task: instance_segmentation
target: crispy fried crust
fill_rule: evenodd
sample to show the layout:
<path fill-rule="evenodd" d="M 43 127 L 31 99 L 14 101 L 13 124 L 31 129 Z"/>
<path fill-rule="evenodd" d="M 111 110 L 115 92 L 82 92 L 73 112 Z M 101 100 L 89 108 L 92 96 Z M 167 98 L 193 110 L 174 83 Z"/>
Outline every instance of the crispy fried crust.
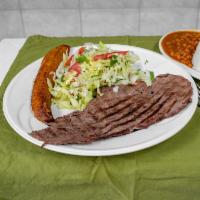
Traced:
<path fill-rule="evenodd" d="M 51 103 L 51 95 L 48 89 L 47 80 L 48 77 L 51 81 L 53 76 L 49 73 L 51 72 L 55 72 L 63 57 L 63 53 L 67 51 L 69 54 L 70 48 L 70 47 L 66 45 L 61 45 L 49 51 L 44 58 L 41 65 L 33 85 L 31 103 L 32 110 L 36 118 L 41 121 L 47 123 L 54 120 L 53 119 L 53 118 L 50 107 Z"/>

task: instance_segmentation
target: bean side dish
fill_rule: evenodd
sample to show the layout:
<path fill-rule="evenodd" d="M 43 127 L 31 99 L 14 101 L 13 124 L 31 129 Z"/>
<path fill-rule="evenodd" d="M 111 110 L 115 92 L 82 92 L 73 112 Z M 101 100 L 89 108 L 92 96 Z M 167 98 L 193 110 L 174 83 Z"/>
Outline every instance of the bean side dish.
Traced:
<path fill-rule="evenodd" d="M 186 65 L 191 68 L 192 68 L 192 58 L 197 46 L 200 41 L 200 32 L 190 31 L 179 31 L 170 34 L 165 37 L 162 42 L 162 46 L 164 50 L 169 56 L 178 61 Z"/>

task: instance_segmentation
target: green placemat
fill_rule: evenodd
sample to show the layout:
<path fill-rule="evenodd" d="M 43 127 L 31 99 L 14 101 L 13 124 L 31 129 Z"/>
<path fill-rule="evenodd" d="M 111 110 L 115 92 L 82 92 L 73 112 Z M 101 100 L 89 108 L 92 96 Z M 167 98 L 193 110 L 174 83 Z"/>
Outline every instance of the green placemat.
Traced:
<path fill-rule="evenodd" d="M 200 199 L 200 110 L 198 109 L 190 122 L 180 133 L 168 140 L 154 147 L 138 152 L 119 156 L 107 157 L 83 157 L 66 155 L 53 152 L 40 148 L 26 141 L 15 133 L 6 121 L 2 111 L 2 100 L 5 89 L 12 78 L 22 69 L 28 64 L 43 56 L 49 50 L 57 45 L 65 43 L 74 46 L 83 44 L 85 42 L 97 42 L 101 40 L 106 43 L 114 43 L 134 45 L 158 51 L 158 42 L 160 37 L 107 37 L 85 38 L 78 37 L 74 38 L 49 38 L 41 36 L 33 36 L 28 38 L 11 67 L 0 89 L 0 190 L 0 200 L 87 200 L 142 200 L 146 199 L 151 200 L 193 199 Z"/>

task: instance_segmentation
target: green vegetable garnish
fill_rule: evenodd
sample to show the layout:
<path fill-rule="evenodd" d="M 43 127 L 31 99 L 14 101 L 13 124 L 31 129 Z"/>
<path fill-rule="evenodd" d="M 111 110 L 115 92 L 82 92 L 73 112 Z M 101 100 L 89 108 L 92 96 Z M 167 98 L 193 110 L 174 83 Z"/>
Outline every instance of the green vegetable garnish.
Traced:
<path fill-rule="evenodd" d="M 102 49 L 106 49 L 106 48 L 105 44 L 101 41 L 99 41 L 99 48 Z"/>
<path fill-rule="evenodd" d="M 76 59 L 77 62 L 81 63 L 85 62 L 88 63 L 89 62 L 88 58 L 84 55 L 80 55 L 82 56 L 78 56 Z"/>
<path fill-rule="evenodd" d="M 110 65 L 111 67 L 115 65 L 117 62 L 118 64 L 117 55 L 113 55 L 110 61 Z"/>
<path fill-rule="evenodd" d="M 155 79 L 154 72 L 150 71 L 150 80 L 153 81 Z"/>

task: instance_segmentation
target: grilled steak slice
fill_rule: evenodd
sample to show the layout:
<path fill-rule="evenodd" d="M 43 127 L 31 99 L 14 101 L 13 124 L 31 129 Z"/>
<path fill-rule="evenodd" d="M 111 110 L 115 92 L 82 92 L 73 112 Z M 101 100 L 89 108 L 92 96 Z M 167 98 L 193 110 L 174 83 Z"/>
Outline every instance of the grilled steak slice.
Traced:
<path fill-rule="evenodd" d="M 119 88 L 117 93 L 113 92 L 113 87 L 108 87 L 102 88 L 101 92 L 105 95 L 99 96 L 91 101 L 89 105 L 87 106 L 86 111 L 92 114 L 96 118 L 99 120 L 111 114 L 118 112 L 123 108 L 125 107 L 128 99 L 130 103 L 130 97 L 133 96 L 138 95 L 142 98 L 141 94 L 147 95 L 148 91 L 148 87 L 147 86 L 144 82 L 140 81 L 135 85 L 134 86 L 134 90 L 132 85 L 121 85 Z"/>
<path fill-rule="evenodd" d="M 186 79 L 180 76 L 165 74 L 157 77 L 149 88 L 144 82 L 140 81 L 133 85 L 120 85 L 117 92 L 113 92 L 113 87 L 106 87 L 101 90 L 104 96 L 99 96 L 91 101 L 85 110 L 72 113 L 66 116 L 57 118 L 54 122 L 49 123 L 49 127 L 39 131 L 32 132 L 32 136 L 40 140 L 44 141 L 44 144 L 81 144 L 90 143 L 97 140 L 126 134 L 139 129 L 145 128 L 163 119 L 174 115 L 186 107 L 191 100 L 192 94 L 192 90 L 191 83 Z"/>
<path fill-rule="evenodd" d="M 149 107 L 149 108 L 142 112 L 137 112 L 137 113 L 135 116 L 134 114 L 127 119 L 129 120 L 123 120 L 125 119 L 119 120 L 121 121 L 115 124 L 117 125 L 113 127 L 107 132 L 103 131 L 102 137 L 104 138 L 119 135 L 117 134 L 123 135 L 121 134 L 126 134 L 135 130 L 140 129 L 136 126 L 141 123 L 146 119 L 151 116 L 155 114 L 169 98 L 169 96 L 165 95 L 163 95 L 160 99 Z M 140 110 L 139 108 L 138 110 Z"/>
<path fill-rule="evenodd" d="M 163 75 L 161 75 L 156 78 L 152 85 L 151 89 L 153 93 L 157 93 L 161 91 L 161 90 L 164 91 L 168 92 L 169 91 L 172 95 L 171 97 L 156 114 L 146 120 L 139 125 L 138 128 L 145 128 L 152 124 L 157 122 L 163 119 L 174 115 L 180 111 L 191 101 L 192 91 L 190 82 L 188 81 L 184 78 L 180 76 L 174 76 L 167 74 Z"/>

